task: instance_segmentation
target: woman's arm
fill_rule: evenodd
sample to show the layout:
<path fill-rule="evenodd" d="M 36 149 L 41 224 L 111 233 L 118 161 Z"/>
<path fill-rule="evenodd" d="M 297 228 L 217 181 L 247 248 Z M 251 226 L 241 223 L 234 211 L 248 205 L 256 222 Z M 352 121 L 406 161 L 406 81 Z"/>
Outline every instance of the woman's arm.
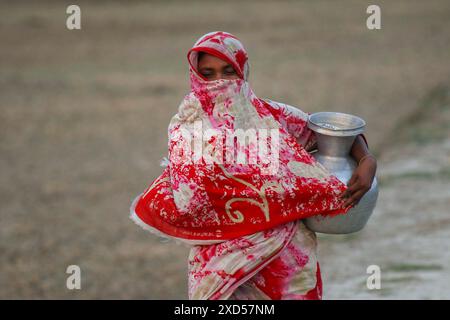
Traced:
<path fill-rule="evenodd" d="M 363 134 L 359 134 L 355 139 L 351 149 L 350 154 L 354 159 L 358 164 L 360 160 L 360 159 L 370 153 L 366 142 L 362 135 Z"/>
<path fill-rule="evenodd" d="M 374 156 L 369 152 L 367 141 L 364 136 L 361 134 L 356 137 L 351 149 L 350 154 L 358 164 L 354 171 L 352 176 L 347 184 L 348 188 L 341 196 L 341 198 L 348 198 L 345 202 L 345 206 L 352 204 L 353 206 L 357 204 L 365 193 L 370 189 L 376 173 L 377 166 L 377 162 Z"/>

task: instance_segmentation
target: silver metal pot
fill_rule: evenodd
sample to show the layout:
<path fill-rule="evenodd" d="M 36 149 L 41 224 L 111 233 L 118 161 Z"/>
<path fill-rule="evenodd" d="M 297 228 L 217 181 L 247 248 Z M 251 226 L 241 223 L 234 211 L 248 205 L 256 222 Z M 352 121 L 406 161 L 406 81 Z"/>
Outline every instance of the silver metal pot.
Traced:
<path fill-rule="evenodd" d="M 320 112 L 309 115 L 308 120 L 308 127 L 315 132 L 317 139 L 318 147 L 318 151 L 312 154 L 314 158 L 323 165 L 342 182 L 346 184 L 350 179 L 357 164 L 351 156 L 350 151 L 354 141 L 357 135 L 363 133 L 366 125 L 364 120 L 356 116 L 344 113 L 330 112 Z M 304 220 L 307 227 L 312 231 L 329 234 L 346 234 L 356 232 L 360 230 L 365 226 L 375 207 L 378 196 L 378 184 L 375 176 L 370 190 L 362 197 L 357 205 L 349 210 L 346 214 L 329 217 L 320 215 L 311 217 Z"/>

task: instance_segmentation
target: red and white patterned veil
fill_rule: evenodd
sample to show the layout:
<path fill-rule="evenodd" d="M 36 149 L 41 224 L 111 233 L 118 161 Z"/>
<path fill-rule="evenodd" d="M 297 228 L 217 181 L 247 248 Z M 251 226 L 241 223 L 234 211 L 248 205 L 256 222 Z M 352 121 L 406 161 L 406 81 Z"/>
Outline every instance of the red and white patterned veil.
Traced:
<path fill-rule="evenodd" d="M 292 134 L 286 130 L 286 117 L 280 117 L 282 111 L 276 103 L 258 98 L 252 90 L 248 81 L 249 69 L 247 53 L 239 40 L 231 34 L 219 31 L 206 34 L 197 41 L 187 55 L 190 69 L 191 90 L 183 99 L 176 114 L 169 123 L 168 165 L 143 193 L 136 198 L 131 207 L 131 217 L 136 223 L 157 234 L 192 244 L 211 244 L 251 234 L 314 215 L 326 215 L 343 214 L 349 210 L 339 196 L 347 187 L 309 154 L 297 139 L 307 127 L 304 120 L 290 124 L 298 127 L 298 133 Z M 198 51 L 209 53 L 220 58 L 233 66 L 239 78 L 208 81 L 197 71 Z M 243 133 L 244 139 L 236 138 Z"/>

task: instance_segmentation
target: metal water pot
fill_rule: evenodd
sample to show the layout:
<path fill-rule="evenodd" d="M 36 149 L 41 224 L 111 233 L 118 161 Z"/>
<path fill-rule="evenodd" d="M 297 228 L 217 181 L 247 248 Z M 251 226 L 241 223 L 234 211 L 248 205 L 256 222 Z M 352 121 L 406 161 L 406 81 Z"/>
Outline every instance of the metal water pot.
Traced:
<path fill-rule="evenodd" d="M 357 135 L 363 133 L 366 125 L 364 120 L 356 116 L 348 114 L 335 112 L 320 112 L 309 115 L 308 120 L 308 127 L 315 132 L 317 139 L 318 147 L 318 151 L 312 154 L 315 159 L 319 162 L 341 181 L 346 184 L 350 179 L 357 164 L 350 154 L 351 147 Z M 358 204 L 349 210 L 346 214 L 329 217 L 320 215 L 311 217 L 304 220 L 305 224 L 310 230 L 321 233 L 332 234 L 346 234 L 356 232 L 360 230 L 365 226 L 375 207 L 378 196 L 378 186 L 376 176 L 370 189 L 360 200 Z"/>

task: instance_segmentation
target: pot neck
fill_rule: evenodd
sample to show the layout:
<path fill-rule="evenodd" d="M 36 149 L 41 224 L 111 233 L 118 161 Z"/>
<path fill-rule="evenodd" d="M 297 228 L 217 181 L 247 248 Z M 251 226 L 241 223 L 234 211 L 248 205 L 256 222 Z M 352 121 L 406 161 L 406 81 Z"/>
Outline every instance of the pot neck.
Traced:
<path fill-rule="evenodd" d="M 337 157 L 349 157 L 351 149 L 357 135 L 347 136 L 334 136 L 326 135 L 316 132 L 315 133 L 317 139 L 318 149 L 318 154 L 326 156 Z"/>

